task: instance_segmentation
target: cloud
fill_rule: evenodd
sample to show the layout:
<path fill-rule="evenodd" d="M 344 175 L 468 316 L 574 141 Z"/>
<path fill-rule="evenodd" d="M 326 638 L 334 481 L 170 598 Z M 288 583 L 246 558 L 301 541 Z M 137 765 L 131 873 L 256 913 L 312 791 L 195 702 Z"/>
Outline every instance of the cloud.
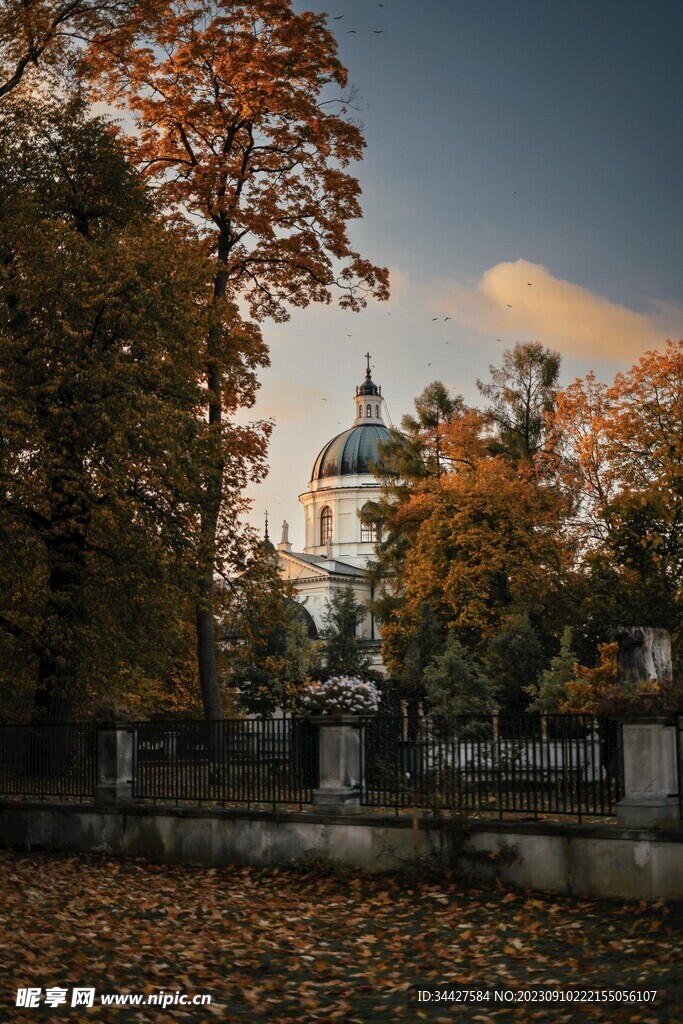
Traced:
<path fill-rule="evenodd" d="M 683 312 L 669 305 L 653 302 L 654 314 L 645 315 L 613 302 L 589 289 L 555 277 L 542 265 L 520 259 L 515 262 L 502 262 L 486 270 L 476 288 L 470 290 L 454 280 L 437 281 L 430 287 L 430 305 L 434 310 L 480 333 L 519 340 L 537 340 L 566 354 L 612 359 L 636 358 L 649 348 L 660 348 L 667 337 L 680 337 Z"/>

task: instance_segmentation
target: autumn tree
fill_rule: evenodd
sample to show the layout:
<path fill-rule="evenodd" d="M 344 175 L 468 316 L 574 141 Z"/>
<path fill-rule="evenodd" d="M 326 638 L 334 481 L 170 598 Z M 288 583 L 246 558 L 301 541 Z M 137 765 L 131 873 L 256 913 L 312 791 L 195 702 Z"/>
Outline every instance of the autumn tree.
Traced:
<path fill-rule="evenodd" d="M 501 367 L 489 366 L 490 378 L 488 382 L 477 381 L 478 390 L 490 403 L 489 411 L 496 428 L 499 449 L 514 462 L 531 462 L 543 443 L 547 415 L 552 411 L 558 386 L 560 355 L 536 342 L 517 343 L 513 350 L 505 350 Z"/>
<path fill-rule="evenodd" d="M 606 539 L 609 529 L 606 513 L 617 488 L 617 481 L 610 463 L 606 423 L 609 417 L 612 403 L 607 387 L 596 379 L 591 371 L 584 380 L 578 379 L 557 394 L 555 407 L 547 421 L 548 427 L 544 448 L 539 454 L 539 462 L 544 472 L 552 476 L 557 485 L 561 486 L 570 503 L 569 525 L 584 551 L 598 548 Z"/>
<path fill-rule="evenodd" d="M 0 624 L 4 647 L 15 644 L 37 687 L 38 702 L 55 713 L 86 704 L 104 684 L 137 690 L 148 679 L 195 678 L 187 659 L 187 596 L 192 594 L 196 528 L 207 430 L 202 423 L 201 338 L 206 331 L 205 260 L 191 226 L 162 214 L 116 130 L 73 101 L 63 106 L 7 104 L 0 115 L 0 415 L 3 443 L 0 453 L 0 530 L 5 546 Z M 266 437 L 245 428 L 241 446 L 234 444 L 233 509 L 251 464 L 258 467 Z"/>
<path fill-rule="evenodd" d="M 48 84 L 53 86 L 69 78 L 74 69 L 85 62 L 92 44 L 113 46 L 128 42 L 150 22 L 164 6 L 159 0 L 4 0 L 0 13 L 0 100 L 26 84 L 35 91 L 37 85 Z"/>
<path fill-rule="evenodd" d="M 379 457 L 373 471 L 382 483 L 382 492 L 378 501 L 367 503 L 363 511 L 363 520 L 374 527 L 379 538 L 370 570 L 376 586 L 372 609 L 380 620 L 388 620 L 397 605 L 406 555 L 421 519 L 419 502 L 410 502 L 411 494 L 428 487 L 430 481 L 438 480 L 442 474 L 453 470 L 459 457 L 448 440 L 449 428 L 467 416 L 462 396 L 450 393 L 442 382 L 434 381 L 414 400 L 415 414 L 402 417 L 401 429 L 391 428 L 389 439 L 380 445 Z M 410 646 L 410 662 L 414 667 L 401 675 L 411 691 L 417 684 L 415 670 L 423 662 L 419 650 L 423 642 L 419 627 Z"/>
<path fill-rule="evenodd" d="M 218 315 L 228 302 L 242 300 L 254 319 L 285 320 L 290 306 L 305 307 L 310 301 L 329 302 L 336 291 L 342 307 L 355 311 L 365 306 L 368 292 L 383 300 L 388 294 L 386 270 L 374 266 L 351 247 L 346 224 L 361 215 L 359 184 L 346 168 L 362 156 L 364 136 L 349 115 L 349 99 L 334 93 L 345 88 L 348 79 L 323 15 L 293 13 L 289 0 L 180 0 L 165 7 L 165 15 L 142 40 L 123 47 L 104 44 L 90 57 L 93 89 L 132 110 L 139 132 L 139 160 L 160 184 L 164 202 L 189 214 L 202 228 L 213 252 L 213 305 Z M 216 328 L 208 330 L 204 347 L 209 421 L 214 436 L 214 456 L 203 477 L 201 520 L 202 559 L 196 615 L 200 682 L 206 715 L 216 717 L 221 714 L 216 657 L 214 610 L 215 569 L 218 560 L 225 474 L 224 439 L 226 413 L 235 405 L 233 381 Z"/>
<path fill-rule="evenodd" d="M 613 642 L 598 645 L 599 663 L 594 669 L 574 663 L 574 678 L 566 683 L 567 696 L 559 702 L 559 710 L 564 713 L 597 714 L 605 697 L 614 690 L 617 679 L 617 643 Z"/>
<path fill-rule="evenodd" d="M 581 558 L 583 602 L 603 623 L 601 639 L 608 640 L 607 630 L 626 620 L 646 622 L 678 634 L 683 597 L 683 441 L 680 426 L 683 415 L 683 343 L 668 342 L 663 352 L 647 352 L 629 372 L 617 374 L 611 386 L 601 385 L 592 374 L 574 383 L 558 395 L 546 463 L 572 502 L 571 530 Z M 603 606 L 593 609 L 595 594 L 604 595 Z"/>

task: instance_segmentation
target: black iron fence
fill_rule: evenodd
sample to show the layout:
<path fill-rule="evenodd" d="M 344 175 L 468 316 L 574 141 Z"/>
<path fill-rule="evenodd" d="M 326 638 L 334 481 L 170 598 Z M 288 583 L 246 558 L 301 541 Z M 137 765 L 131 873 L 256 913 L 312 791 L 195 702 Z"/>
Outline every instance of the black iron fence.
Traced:
<path fill-rule="evenodd" d="M 133 797 L 155 802 L 241 804 L 249 806 L 304 805 L 312 802 L 312 792 L 317 784 L 318 760 L 317 731 L 308 720 L 289 716 L 271 720 L 247 719 L 226 719 L 209 722 L 198 720 L 142 723 L 134 726 L 134 760 Z"/>
<path fill-rule="evenodd" d="M 623 778 L 616 723 L 583 715 L 554 715 L 481 716 L 460 719 L 452 730 L 428 729 L 424 722 L 412 740 L 402 716 L 381 714 L 363 721 L 361 732 L 362 770 L 362 804 L 378 808 L 440 808 L 479 814 L 545 816 L 614 816 Z M 289 716 L 275 720 L 227 719 L 208 723 L 202 720 L 140 723 L 125 727 L 131 738 L 133 754 L 132 797 L 137 800 L 157 803 L 303 807 L 311 802 L 318 783 L 318 730 L 308 720 Z M 0 793 L 1 797 L 92 799 L 96 780 L 98 730 L 91 725 L 0 725 Z M 683 719 L 678 717 L 677 734 L 680 764 Z"/>
<path fill-rule="evenodd" d="M 85 800 L 93 797 L 96 773 L 96 730 L 94 726 L 81 724 L 41 724 L 37 725 L 0 725 L 0 795 L 12 797 L 57 798 Z"/>
<path fill-rule="evenodd" d="M 451 728 L 431 729 L 424 723 L 415 739 L 409 740 L 405 720 L 399 715 L 378 715 L 363 722 L 362 749 L 364 786 L 360 801 L 367 806 L 391 808 L 398 812 L 402 808 L 451 809 L 467 813 L 526 816 L 556 815 L 613 817 L 622 788 L 617 723 L 584 715 L 519 715 L 462 717 Z"/>

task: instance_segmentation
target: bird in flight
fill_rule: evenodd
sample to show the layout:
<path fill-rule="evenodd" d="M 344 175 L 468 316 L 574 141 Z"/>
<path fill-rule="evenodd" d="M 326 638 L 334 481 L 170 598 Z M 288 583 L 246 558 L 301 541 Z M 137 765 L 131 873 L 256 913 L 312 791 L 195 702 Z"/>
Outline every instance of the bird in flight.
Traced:
<path fill-rule="evenodd" d="M 327 402 L 327 398 L 322 398 L 321 401 L 326 402 Z"/>
<path fill-rule="evenodd" d="M 433 317 L 435 318 L 432 318 L 432 322 L 436 321 L 440 318 L 437 317 Z"/>
<path fill-rule="evenodd" d="M 528 286 L 532 286 L 532 282 L 527 282 Z"/>
<path fill-rule="evenodd" d="M 508 308 L 513 308 L 511 304 L 507 304 Z"/>
<path fill-rule="evenodd" d="M 348 29 L 347 34 L 357 34 L 356 30 L 349 30 Z"/>
<path fill-rule="evenodd" d="M 333 17 L 332 21 L 333 20 L 340 20 L 344 17 L 343 13 L 342 15 Z"/>
<path fill-rule="evenodd" d="M 444 322 L 445 322 L 451 319 L 451 317 L 449 316 L 444 318 Z"/>
<path fill-rule="evenodd" d="M 373 34 L 382 34 L 383 30 L 372 30 L 373 32 Z"/>
<path fill-rule="evenodd" d="M 427 362 L 429 363 L 426 365 L 430 366 L 432 365 L 431 362 Z"/>

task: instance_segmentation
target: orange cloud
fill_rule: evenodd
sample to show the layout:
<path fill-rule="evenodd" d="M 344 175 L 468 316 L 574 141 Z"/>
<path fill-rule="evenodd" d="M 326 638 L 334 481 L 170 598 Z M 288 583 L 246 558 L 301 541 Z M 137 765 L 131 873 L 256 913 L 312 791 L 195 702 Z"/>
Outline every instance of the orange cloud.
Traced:
<path fill-rule="evenodd" d="M 662 303 L 654 303 L 657 313 L 645 315 L 613 302 L 589 289 L 555 277 L 542 265 L 520 259 L 515 262 L 502 262 L 486 270 L 476 288 L 469 289 L 452 280 L 437 281 L 431 289 L 430 303 L 434 310 L 483 334 L 504 335 L 506 339 L 538 340 L 565 353 L 611 359 L 636 358 L 649 348 L 660 348 L 666 337 L 680 337 L 683 312 Z"/>

